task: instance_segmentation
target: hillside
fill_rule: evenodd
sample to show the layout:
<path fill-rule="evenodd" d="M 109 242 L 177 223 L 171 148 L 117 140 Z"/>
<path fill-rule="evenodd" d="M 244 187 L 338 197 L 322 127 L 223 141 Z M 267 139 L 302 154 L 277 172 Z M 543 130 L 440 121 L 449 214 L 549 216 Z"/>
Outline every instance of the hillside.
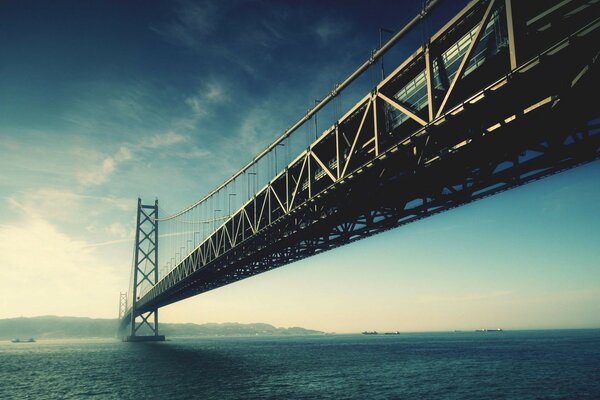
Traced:
<path fill-rule="evenodd" d="M 15 338 L 26 338 L 33 337 L 37 339 L 82 338 L 110 338 L 116 335 L 117 319 L 97 319 L 78 317 L 39 316 L 41 317 L 0 319 L 0 340 L 7 340 Z M 322 332 L 299 327 L 279 328 L 263 323 L 244 324 L 234 323 L 180 324 L 160 323 L 160 333 L 170 337 L 245 336 L 270 336 L 293 335 L 322 334 Z"/>

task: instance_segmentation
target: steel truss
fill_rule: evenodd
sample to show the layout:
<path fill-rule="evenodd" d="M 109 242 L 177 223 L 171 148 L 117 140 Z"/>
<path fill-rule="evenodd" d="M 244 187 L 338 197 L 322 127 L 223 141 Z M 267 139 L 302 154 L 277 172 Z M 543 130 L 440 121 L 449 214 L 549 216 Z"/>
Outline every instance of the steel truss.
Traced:
<path fill-rule="evenodd" d="M 127 311 L 127 294 L 126 292 L 122 292 L 120 293 L 119 306 L 119 310 L 118 315 L 120 321 L 126 315 Z"/>
<path fill-rule="evenodd" d="M 139 294 L 144 285 L 154 287 L 158 281 L 158 221 L 158 200 L 152 205 L 144 205 L 138 197 L 135 246 L 134 251 L 134 258 L 132 288 L 132 305 L 130 309 L 121 321 L 128 319 L 130 323 L 130 336 L 124 337 L 124 341 L 164 340 L 164 336 L 159 335 L 158 324 L 158 307 L 149 309 L 139 310 L 138 306 Z M 150 335 L 139 335 L 138 331 L 143 327 L 149 329 Z"/>
<path fill-rule="evenodd" d="M 159 307 L 482 198 L 596 159 L 600 156 L 600 114 L 596 104 L 588 100 L 595 97 L 598 86 L 599 4 L 583 1 L 559 2 L 517 2 L 492 0 L 472 2 L 332 126 L 159 282 L 134 305 L 136 312 L 155 312 Z M 398 98 L 399 93 L 423 75 L 426 81 L 426 107 Z M 454 45 L 462 52 L 452 72 L 443 64 Z M 488 33 L 491 24 L 502 32 L 495 38 Z M 468 35 L 471 40 L 460 49 L 460 44 Z"/>

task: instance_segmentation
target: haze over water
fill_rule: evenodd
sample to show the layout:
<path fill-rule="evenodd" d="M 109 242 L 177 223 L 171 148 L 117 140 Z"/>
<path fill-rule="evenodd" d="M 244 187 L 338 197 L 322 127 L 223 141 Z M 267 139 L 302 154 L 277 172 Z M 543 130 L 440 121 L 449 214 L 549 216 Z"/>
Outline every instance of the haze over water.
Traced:
<path fill-rule="evenodd" d="M 49 341 L 32 344 L 0 343 L 0 399 L 130 399 L 147 398 L 176 399 L 391 399 L 414 398 L 477 399 L 596 399 L 600 397 L 600 330 L 541 331 L 434 333 L 366 336 L 362 335 L 324 335 L 300 337 L 180 339 L 161 343 L 123 343 L 115 341 Z"/>

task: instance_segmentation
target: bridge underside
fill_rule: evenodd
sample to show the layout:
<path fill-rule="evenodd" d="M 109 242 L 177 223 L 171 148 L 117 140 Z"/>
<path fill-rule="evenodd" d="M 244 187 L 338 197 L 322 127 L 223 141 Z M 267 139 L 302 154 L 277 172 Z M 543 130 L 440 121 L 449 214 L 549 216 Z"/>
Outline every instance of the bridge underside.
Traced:
<path fill-rule="evenodd" d="M 230 240 L 235 234 L 215 232 L 213 257 L 200 246 L 138 302 L 138 313 L 150 311 L 169 304 L 272 269 L 524 184 L 600 158 L 600 117 L 596 93 L 599 86 L 597 32 L 588 26 L 567 36 L 503 74 L 497 74 L 477 91 L 465 83 L 451 97 L 462 100 L 448 101 L 450 106 L 435 116 L 436 108 L 424 109 L 421 114 L 410 116 L 408 123 L 416 126 L 412 134 L 401 134 L 403 126 L 390 128 L 386 136 L 380 136 L 377 151 L 358 159 L 350 172 L 340 174 L 342 159 L 337 159 L 337 174 L 327 185 L 318 186 L 314 182 L 313 193 L 295 207 L 277 197 L 281 210 L 262 227 L 259 220 L 249 235 L 241 240 Z M 364 120 L 374 118 L 374 134 L 378 135 L 377 120 L 384 127 L 387 116 L 378 117 L 385 88 L 385 84 L 355 111 L 359 136 Z M 276 204 L 277 184 L 275 180 L 263 204 Z M 253 211 L 256 216 L 260 201 L 255 199 Z M 235 232 L 235 216 L 228 228 Z M 414 122 L 421 118 L 426 120 L 422 127 Z M 443 110 L 444 99 L 436 109 Z M 328 167 L 320 162 L 322 172 Z"/>

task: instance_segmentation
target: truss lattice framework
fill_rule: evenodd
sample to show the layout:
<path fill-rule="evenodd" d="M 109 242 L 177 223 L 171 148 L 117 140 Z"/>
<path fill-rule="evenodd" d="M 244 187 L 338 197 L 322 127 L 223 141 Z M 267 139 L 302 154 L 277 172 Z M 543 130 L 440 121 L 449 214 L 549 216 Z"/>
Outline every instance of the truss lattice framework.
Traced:
<path fill-rule="evenodd" d="M 119 311 L 118 315 L 120 320 L 126 315 L 127 311 L 127 294 L 126 292 L 122 292 L 120 293 L 119 306 Z"/>
<path fill-rule="evenodd" d="M 545 2 L 518 2 L 493 0 L 472 2 L 330 128 L 149 291 L 138 302 L 137 312 L 144 312 L 294 261 L 525 183 L 597 158 L 599 154 L 599 127 L 592 122 L 599 114 L 596 106 L 584 100 L 596 95 L 591 91 L 598 86 L 598 5 L 582 1 L 562 2 L 556 5 Z M 410 96 L 419 90 L 417 82 L 422 82 L 423 99 Z M 584 3 L 594 11 L 576 13 Z"/>
<path fill-rule="evenodd" d="M 154 287 L 158 280 L 158 221 L 158 200 L 155 201 L 154 205 L 143 205 L 140 198 L 138 201 L 135 244 L 132 289 L 132 303 L 130 313 L 130 336 L 135 337 L 139 330 L 143 327 L 149 328 L 152 335 L 158 337 L 158 308 L 143 311 L 138 313 L 138 303 L 140 290 L 145 286 Z M 140 322 L 136 321 L 139 316 Z"/>

